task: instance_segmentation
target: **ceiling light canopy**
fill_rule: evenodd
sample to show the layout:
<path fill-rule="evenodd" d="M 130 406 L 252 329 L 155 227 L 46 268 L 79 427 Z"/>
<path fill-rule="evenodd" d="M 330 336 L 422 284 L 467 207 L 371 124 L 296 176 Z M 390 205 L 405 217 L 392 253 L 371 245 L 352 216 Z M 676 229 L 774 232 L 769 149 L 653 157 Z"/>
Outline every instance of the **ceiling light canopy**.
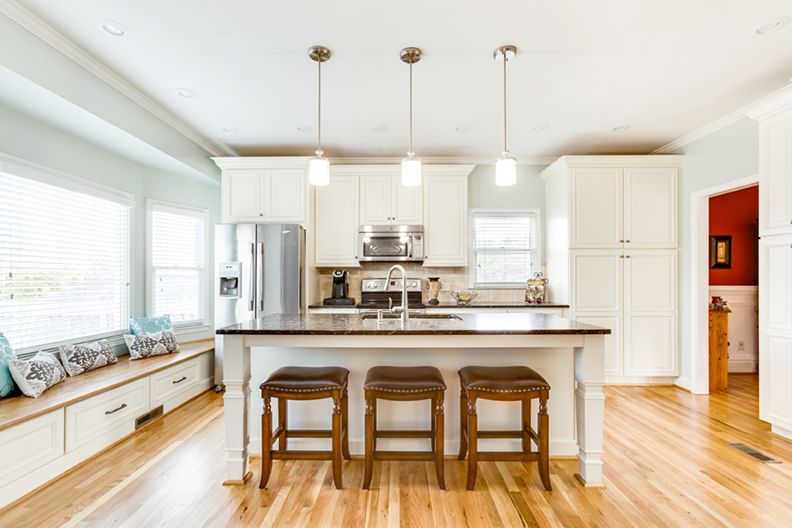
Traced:
<path fill-rule="evenodd" d="M 109 34 L 116 37 L 120 37 L 124 35 L 127 31 L 125 26 L 119 22 L 111 19 L 104 19 L 100 20 L 102 29 Z"/>
<path fill-rule="evenodd" d="M 516 180 L 517 164 L 516 159 L 509 154 L 507 143 L 507 85 L 506 80 L 507 64 L 509 60 L 513 59 L 518 49 L 512 45 L 505 45 L 496 49 L 493 54 L 495 60 L 503 63 L 503 150 L 501 156 L 496 163 L 496 167 L 495 182 L 497 186 L 511 186 L 516 184 Z"/>
<path fill-rule="evenodd" d="M 178 88 L 176 91 L 177 95 L 178 95 L 183 98 L 192 98 L 196 95 L 194 91 L 190 89 L 186 88 Z"/>
<path fill-rule="evenodd" d="M 329 160 L 325 157 L 321 145 L 321 67 L 322 63 L 328 61 L 331 57 L 331 53 L 328 48 L 321 46 L 315 46 L 309 49 L 309 58 L 317 63 L 318 73 L 317 112 L 317 148 L 315 152 L 315 157 L 309 160 L 308 169 L 308 176 L 309 184 L 316 186 L 325 186 L 329 184 L 330 178 L 330 165 Z"/>
<path fill-rule="evenodd" d="M 409 148 L 406 158 L 402 159 L 401 166 L 401 185 L 411 187 L 420 186 L 422 181 L 422 164 L 420 159 L 414 157 L 413 144 L 413 65 L 421 60 L 422 56 L 422 52 L 419 48 L 413 47 L 408 47 L 401 50 L 400 55 L 401 60 L 409 65 Z"/>

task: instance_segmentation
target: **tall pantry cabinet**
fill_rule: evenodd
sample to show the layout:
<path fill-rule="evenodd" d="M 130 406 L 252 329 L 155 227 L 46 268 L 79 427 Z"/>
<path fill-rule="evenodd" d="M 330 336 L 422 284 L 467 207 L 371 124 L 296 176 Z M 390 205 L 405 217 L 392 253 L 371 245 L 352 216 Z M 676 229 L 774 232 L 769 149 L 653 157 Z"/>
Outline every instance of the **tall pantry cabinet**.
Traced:
<path fill-rule="evenodd" d="M 570 316 L 579 321 L 610 328 L 613 332 L 606 340 L 605 374 L 607 383 L 669 383 L 679 374 L 678 334 L 678 182 L 682 156 L 567 156 L 560 159 L 543 171 L 546 191 L 545 202 L 548 287 L 551 301 L 570 304 Z"/>
<path fill-rule="evenodd" d="M 770 423 L 773 432 L 792 439 L 792 94 L 787 94 L 753 110 L 749 115 L 759 122 L 759 356 L 760 418 Z"/>

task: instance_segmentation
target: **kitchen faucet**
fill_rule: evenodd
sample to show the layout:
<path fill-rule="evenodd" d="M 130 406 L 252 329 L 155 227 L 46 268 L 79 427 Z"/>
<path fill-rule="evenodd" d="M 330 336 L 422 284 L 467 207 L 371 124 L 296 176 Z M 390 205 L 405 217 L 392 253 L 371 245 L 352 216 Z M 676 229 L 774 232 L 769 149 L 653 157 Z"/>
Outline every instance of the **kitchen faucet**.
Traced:
<path fill-rule="evenodd" d="M 385 289 L 386 292 L 390 291 L 390 284 L 391 276 L 394 270 L 400 271 L 402 279 L 402 302 L 401 307 L 391 307 L 391 313 L 401 313 L 401 321 L 403 325 L 407 323 L 409 319 L 408 308 L 407 281 L 407 276 L 405 268 L 402 266 L 397 264 L 392 266 L 389 270 L 387 275 Z"/>

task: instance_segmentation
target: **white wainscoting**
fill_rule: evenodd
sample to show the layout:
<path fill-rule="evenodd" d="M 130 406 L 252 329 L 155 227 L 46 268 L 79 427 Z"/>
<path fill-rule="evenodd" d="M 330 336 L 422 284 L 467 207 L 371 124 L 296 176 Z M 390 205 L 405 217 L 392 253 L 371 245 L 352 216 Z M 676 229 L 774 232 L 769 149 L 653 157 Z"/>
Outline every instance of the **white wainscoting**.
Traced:
<path fill-rule="evenodd" d="M 717 295 L 727 300 L 732 312 L 729 317 L 729 372 L 740 373 L 757 373 L 758 349 L 758 286 L 710 286 L 709 291 L 710 296 Z"/>

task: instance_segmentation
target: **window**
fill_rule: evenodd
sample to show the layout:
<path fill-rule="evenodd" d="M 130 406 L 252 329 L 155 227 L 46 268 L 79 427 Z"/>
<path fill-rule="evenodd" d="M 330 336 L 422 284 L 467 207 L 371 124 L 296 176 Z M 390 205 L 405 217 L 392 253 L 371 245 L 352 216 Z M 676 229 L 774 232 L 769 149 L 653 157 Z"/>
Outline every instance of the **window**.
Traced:
<path fill-rule="evenodd" d="M 471 216 L 471 227 L 472 231 L 471 254 L 472 283 L 474 287 L 525 287 L 525 281 L 531 276 L 532 269 L 538 257 L 537 243 L 538 223 L 538 211 L 507 212 L 503 211 L 474 211 Z"/>
<path fill-rule="evenodd" d="M 148 204 L 150 248 L 148 252 L 150 275 L 149 315 L 156 316 L 169 314 L 175 325 L 196 325 L 205 323 L 205 274 L 207 242 L 208 215 L 206 211 L 150 200 Z"/>
<path fill-rule="evenodd" d="M 5 163 L 0 173 L 0 331 L 5 332 L 13 346 L 21 351 L 52 346 L 64 342 L 120 334 L 128 325 L 129 305 L 131 202 L 128 198 L 108 192 L 91 191 L 92 186 L 76 183 L 76 179 L 47 173 L 22 165 L 17 169 Z M 36 179 L 21 177 L 17 174 L 33 175 Z"/>

